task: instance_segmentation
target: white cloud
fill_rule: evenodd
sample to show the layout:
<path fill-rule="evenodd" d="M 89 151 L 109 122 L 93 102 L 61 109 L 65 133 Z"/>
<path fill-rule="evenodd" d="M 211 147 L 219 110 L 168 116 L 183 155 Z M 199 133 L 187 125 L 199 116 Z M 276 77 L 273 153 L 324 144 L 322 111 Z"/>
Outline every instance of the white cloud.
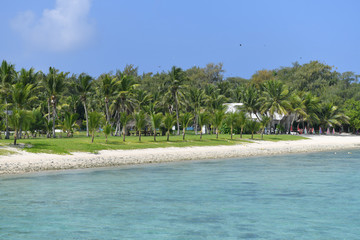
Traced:
<path fill-rule="evenodd" d="M 20 34 L 26 43 L 30 44 L 31 47 L 38 47 L 45 50 L 56 51 L 65 51 L 74 49 L 80 47 L 89 42 L 94 34 L 94 25 L 89 20 L 88 16 L 91 5 L 91 0 L 56 0 L 56 5 L 54 9 L 45 9 L 40 18 L 37 18 L 32 11 L 27 11 L 19 14 L 12 22 L 13 29 Z"/>

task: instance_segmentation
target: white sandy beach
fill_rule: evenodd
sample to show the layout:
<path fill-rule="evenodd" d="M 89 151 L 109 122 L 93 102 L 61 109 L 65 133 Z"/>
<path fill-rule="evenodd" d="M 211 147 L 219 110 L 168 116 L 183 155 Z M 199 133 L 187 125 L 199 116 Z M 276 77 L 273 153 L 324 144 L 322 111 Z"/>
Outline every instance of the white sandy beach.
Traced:
<path fill-rule="evenodd" d="M 97 154 L 75 152 L 70 155 L 40 154 L 30 153 L 16 150 L 17 154 L 6 156 L 0 156 L 0 174 L 13 174 L 51 170 L 74 169 L 87 168 L 117 166 L 135 164 L 156 163 L 191 160 L 214 159 L 239 158 L 253 156 L 311 152 L 326 151 L 333 151 L 345 149 L 360 149 L 360 136 L 307 136 L 310 138 L 305 140 L 272 142 L 266 141 L 257 141 L 240 145 L 224 146 L 194 147 L 174 148 L 159 148 L 135 150 L 107 150 L 101 151 Z"/>

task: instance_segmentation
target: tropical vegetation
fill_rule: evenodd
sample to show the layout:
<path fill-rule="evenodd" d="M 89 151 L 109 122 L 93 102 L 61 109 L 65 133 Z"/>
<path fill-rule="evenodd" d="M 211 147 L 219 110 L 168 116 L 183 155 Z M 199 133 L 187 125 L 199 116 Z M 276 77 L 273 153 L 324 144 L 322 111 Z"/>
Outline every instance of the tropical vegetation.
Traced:
<path fill-rule="evenodd" d="M 139 73 L 138 68 L 133 65 L 128 65 L 122 70 L 106 73 L 96 77 L 84 73 L 76 75 L 51 67 L 46 74 L 33 68 L 16 70 L 15 65 L 4 60 L 0 67 L 0 139 L 4 131 L 5 139 L 14 138 L 14 145 L 26 137 L 60 138 L 62 131 L 70 140 L 77 131 L 85 132 L 90 141 L 94 142 L 95 134 L 103 131 L 106 138 L 122 137 L 124 143 L 126 136 L 134 135 L 138 137 L 138 141 L 142 141 L 142 136 L 153 136 L 153 142 L 157 141 L 156 135 L 166 136 L 166 141 L 170 142 L 170 135 L 182 135 L 182 140 L 187 141 L 186 130 L 192 128 L 194 136 L 199 135 L 199 140 L 203 139 L 203 134 L 215 134 L 216 139 L 221 134 L 228 134 L 231 141 L 237 133 L 241 139 L 243 133 L 251 133 L 253 137 L 259 130 L 262 135 L 274 126 L 276 113 L 290 118 L 290 127 L 281 132 L 289 132 L 291 128 L 333 129 L 341 131 L 357 132 L 360 128 L 360 85 L 357 75 L 353 72 L 338 73 L 331 66 L 315 61 L 303 64 L 295 63 L 291 66 L 270 70 L 259 70 L 249 79 L 238 77 L 224 77 L 223 64 L 209 64 L 204 67 L 195 66 L 185 70 L 175 66 L 168 71 L 153 73 Z M 225 103 L 243 103 L 236 111 L 227 112 Z M 284 126 L 277 126 L 278 130 Z"/>

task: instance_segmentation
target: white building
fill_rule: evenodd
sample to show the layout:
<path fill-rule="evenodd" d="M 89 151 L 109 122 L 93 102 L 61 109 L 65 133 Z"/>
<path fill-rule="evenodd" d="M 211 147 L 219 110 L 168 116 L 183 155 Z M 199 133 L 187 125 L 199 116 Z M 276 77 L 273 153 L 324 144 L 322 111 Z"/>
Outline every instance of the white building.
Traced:
<path fill-rule="evenodd" d="M 287 130 L 290 128 L 291 120 L 290 120 L 293 116 L 294 115 L 286 116 L 283 114 L 279 114 L 275 112 L 273 118 L 272 127 L 275 128 L 278 124 L 282 124 L 285 128 Z M 241 111 L 241 107 L 243 106 L 243 103 L 227 103 L 223 104 L 228 107 L 226 109 L 225 112 L 227 113 L 232 112 Z M 247 116 L 253 120 L 258 121 L 258 119 L 256 115 L 252 113 L 249 116 L 249 113 L 247 113 Z M 258 117 L 261 119 L 261 115 L 262 114 L 258 113 Z"/>

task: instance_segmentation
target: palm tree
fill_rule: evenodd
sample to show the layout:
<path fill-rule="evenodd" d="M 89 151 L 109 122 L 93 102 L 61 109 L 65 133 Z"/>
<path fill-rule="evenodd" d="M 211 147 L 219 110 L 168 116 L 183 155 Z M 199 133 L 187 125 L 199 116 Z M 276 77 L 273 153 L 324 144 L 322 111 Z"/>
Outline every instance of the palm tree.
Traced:
<path fill-rule="evenodd" d="M 211 113 L 213 113 L 218 110 L 223 110 L 225 109 L 225 105 L 224 104 L 227 100 L 227 99 L 224 95 L 220 94 L 220 89 L 215 89 L 208 95 L 207 100 L 207 104 Z"/>
<path fill-rule="evenodd" d="M 86 129 L 87 137 L 89 137 L 90 136 L 89 131 L 88 116 L 87 103 L 87 99 L 88 95 L 92 93 L 92 77 L 84 73 L 83 73 L 79 75 L 80 76 L 76 79 L 75 86 L 75 87 L 80 96 L 80 99 L 83 105 L 85 114 L 86 122 Z"/>
<path fill-rule="evenodd" d="M 154 141 L 156 142 L 157 129 L 160 128 L 162 122 L 163 116 L 163 114 L 161 113 L 157 113 L 157 114 L 154 112 L 150 113 L 150 119 L 153 131 L 154 131 Z"/>
<path fill-rule="evenodd" d="M 251 84 L 246 88 L 245 89 L 242 94 L 242 101 L 243 105 L 241 106 L 241 110 L 243 110 L 249 113 L 250 118 L 253 113 L 257 118 L 259 120 L 258 112 L 259 113 L 260 112 L 260 108 L 261 104 L 259 100 L 259 95 L 258 90 L 255 85 Z"/>
<path fill-rule="evenodd" d="M 11 85 L 10 90 L 14 107 L 21 109 L 23 109 L 30 105 L 32 102 L 38 99 L 38 97 L 33 95 L 34 89 L 34 88 L 33 84 L 28 84 L 24 85 L 20 82 L 16 82 L 15 84 Z"/>
<path fill-rule="evenodd" d="M 139 141 L 141 141 L 141 130 L 145 127 L 146 123 L 146 117 L 144 112 L 142 111 L 140 111 L 134 114 L 135 123 L 135 126 L 137 130 L 139 133 Z"/>
<path fill-rule="evenodd" d="M 238 117 L 237 125 L 239 126 L 241 131 L 240 132 L 240 138 L 242 138 L 244 128 L 245 128 L 247 120 L 246 113 L 242 111 L 240 111 Z"/>
<path fill-rule="evenodd" d="M 251 139 L 253 139 L 254 132 L 258 131 L 260 127 L 260 126 L 259 122 L 252 120 L 247 120 L 246 127 L 249 131 L 251 131 L 252 134 Z"/>
<path fill-rule="evenodd" d="M 68 74 L 69 73 L 60 72 L 56 69 L 50 66 L 49 71 L 49 72 L 44 80 L 43 84 L 47 92 L 49 97 L 48 101 L 49 115 L 50 113 L 50 103 L 52 104 L 53 110 L 52 116 L 53 118 L 53 125 L 52 130 L 53 138 L 56 138 L 55 129 L 55 121 L 57 117 L 56 113 L 56 109 L 57 103 L 59 96 L 63 91 L 65 86 L 65 79 Z"/>
<path fill-rule="evenodd" d="M 183 140 L 185 140 L 185 135 L 186 129 L 188 125 L 193 119 L 193 117 L 191 113 L 187 112 L 185 113 L 183 113 L 180 117 L 183 130 Z"/>
<path fill-rule="evenodd" d="M 30 123 L 32 119 L 32 113 L 29 111 L 18 109 L 14 108 L 13 112 L 9 117 L 9 121 L 10 125 L 14 128 L 14 145 L 18 144 L 17 143 L 18 133 L 22 125 L 29 125 L 29 121 Z"/>
<path fill-rule="evenodd" d="M 228 127 L 230 127 L 231 141 L 233 138 L 233 130 L 234 128 L 237 124 L 238 119 L 239 115 L 237 112 L 231 112 L 227 114 L 226 115 L 225 121 Z"/>
<path fill-rule="evenodd" d="M 67 133 L 67 137 L 72 137 L 74 132 L 74 128 L 79 128 L 79 127 L 76 122 L 79 116 L 77 113 L 72 114 L 68 112 L 65 112 L 64 119 L 61 123 L 60 126 L 62 127 L 63 131 Z"/>
<path fill-rule="evenodd" d="M 189 104 L 193 111 L 195 126 L 194 125 L 195 135 L 197 135 L 198 122 L 198 118 L 200 111 L 201 106 L 206 102 L 206 95 L 204 90 L 196 87 L 190 87 L 187 96 L 187 98 L 189 102 Z"/>
<path fill-rule="evenodd" d="M 6 127 L 5 139 L 9 139 L 10 138 L 10 134 L 8 126 L 8 104 L 9 90 L 10 86 L 13 82 L 16 77 L 16 73 L 14 65 L 10 64 L 8 64 L 4 59 L 0 67 L 0 81 L 1 79 L 0 85 L 1 83 L 0 93 L 4 101 L 5 109 L 5 129 Z"/>
<path fill-rule="evenodd" d="M 306 114 L 305 119 L 310 127 L 314 123 L 321 121 L 320 120 L 317 114 L 318 114 L 321 106 L 320 107 L 320 102 L 318 98 L 311 93 L 310 92 L 306 92 L 308 93 L 305 93 L 304 100 L 303 102 Z"/>
<path fill-rule="evenodd" d="M 16 83 L 10 86 L 10 92 L 12 99 L 12 103 L 15 108 L 25 110 L 33 101 L 37 100 L 37 96 L 34 95 L 35 88 L 32 86 L 34 85 L 29 83 L 25 85 L 22 82 L 18 81 Z M 18 139 L 22 137 L 22 126 L 20 126 L 18 135 Z"/>
<path fill-rule="evenodd" d="M 123 142 L 125 142 L 126 130 L 127 125 L 130 120 L 132 119 L 131 115 L 127 115 L 126 112 L 122 112 L 124 113 L 121 113 L 120 118 L 121 125 L 123 126 L 122 128 Z"/>
<path fill-rule="evenodd" d="M 164 118 L 163 121 L 164 126 L 167 130 L 167 141 L 169 141 L 169 137 L 171 128 L 173 127 L 176 120 L 175 121 L 174 116 L 168 113 L 166 113 Z"/>
<path fill-rule="evenodd" d="M 261 139 L 263 139 L 264 130 L 267 125 L 268 127 L 268 125 L 270 122 L 270 117 L 266 116 L 267 115 L 262 115 L 261 118 L 260 122 L 261 134 Z"/>
<path fill-rule="evenodd" d="M 270 116 L 270 124 L 272 125 L 273 118 L 275 113 L 287 115 L 288 114 L 288 110 L 291 109 L 291 105 L 288 99 L 289 99 L 289 92 L 285 85 L 281 82 L 277 80 L 269 80 L 263 84 L 263 95 L 260 99 L 261 104 L 262 102 L 261 112 L 264 113 L 268 112 Z"/>
<path fill-rule="evenodd" d="M 89 114 L 89 129 L 92 136 L 92 138 L 91 142 L 93 143 L 94 141 L 95 133 L 98 128 L 99 128 L 101 121 L 102 115 L 100 113 L 96 112 L 92 112 L 90 113 Z"/>
<path fill-rule="evenodd" d="M 216 130 L 216 139 L 218 139 L 219 129 L 223 121 L 225 116 L 225 112 L 222 110 L 216 110 L 214 114 L 212 119 L 212 123 Z"/>
<path fill-rule="evenodd" d="M 303 92 L 296 93 L 298 92 L 294 92 L 290 95 L 289 100 L 291 107 L 290 111 L 289 109 L 289 114 L 291 113 L 294 115 L 291 121 L 290 126 L 288 130 L 290 132 L 291 127 L 296 119 L 300 116 L 300 117 L 304 117 L 308 115 L 307 114 L 305 110 L 304 100 L 301 98 L 305 95 L 304 94 Z"/>
<path fill-rule="evenodd" d="M 39 72 L 36 73 L 34 68 L 30 68 L 29 70 L 22 68 L 19 73 L 19 77 L 18 81 L 20 81 L 24 86 L 28 84 L 31 84 L 35 86 L 37 83 Z"/>
<path fill-rule="evenodd" d="M 110 98 L 114 95 L 116 88 L 117 79 L 110 76 L 110 74 L 105 74 L 100 77 L 101 81 L 101 91 L 104 97 L 106 114 L 106 121 L 110 123 L 110 117 L 109 106 Z"/>
<path fill-rule="evenodd" d="M 137 100 L 134 93 L 138 84 L 136 84 L 132 76 L 124 75 L 121 71 L 117 71 L 116 75 L 115 90 L 113 94 L 114 98 L 110 106 L 110 111 L 115 114 L 116 126 L 116 130 L 115 135 L 117 135 L 120 130 L 120 112 L 127 112 L 128 115 L 134 111 Z M 145 96 L 142 95 L 145 99 L 140 100 L 139 105 L 145 104 L 143 103 L 147 101 L 147 99 Z"/>
<path fill-rule="evenodd" d="M 319 124 L 325 129 L 325 128 L 330 127 L 341 126 L 343 122 L 344 123 L 348 123 L 349 117 L 344 114 L 343 111 L 333 104 L 331 103 L 322 103 L 320 107 L 318 114 L 320 120 Z"/>
<path fill-rule="evenodd" d="M 184 88 L 185 74 L 181 68 L 176 68 L 178 67 L 173 66 L 171 70 L 168 74 L 169 78 L 166 84 L 168 86 L 169 92 L 172 96 L 175 106 L 176 115 L 177 129 L 177 135 L 180 135 L 179 111 L 179 99 L 182 94 L 182 89 Z"/>
<path fill-rule="evenodd" d="M 151 94 L 143 90 L 139 90 L 135 91 L 135 97 L 138 108 L 138 110 L 144 110 L 145 106 L 151 101 Z"/>
<path fill-rule="evenodd" d="M 108 143 L 108 137 L 111 133 L 112 132 L 112 128 L 111 124 L 107 123 L 106 123 L 103 129 L 104 134 L 106 139 L 106 143 Z"/>
<path fill-rule="evenodd" d="M 201 112 L 198 117 L 198 122 L 201 129 L 200 130 L 200 141 L 202 138 L 202 126 L 208 125 L 210 121 L 210 117 L 208 113 L 206 112 Z"/>

